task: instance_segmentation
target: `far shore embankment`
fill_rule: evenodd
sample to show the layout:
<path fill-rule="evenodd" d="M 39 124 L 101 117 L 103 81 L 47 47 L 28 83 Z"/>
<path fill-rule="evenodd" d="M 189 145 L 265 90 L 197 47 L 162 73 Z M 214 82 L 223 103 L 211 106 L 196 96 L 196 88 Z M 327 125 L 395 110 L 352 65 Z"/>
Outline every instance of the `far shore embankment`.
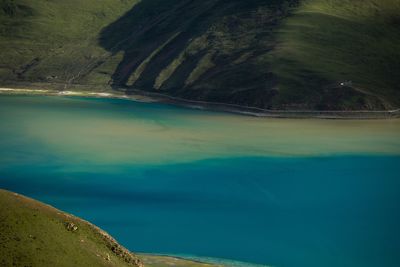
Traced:
<path fill-rule="evenodd" d="M 400 109 L 386 110 L 281 110 L 265 109 L 234 104 L 213 102 L 191 100 L 177 97 L 170 96 L 165 94 L 132 89 L 127 94 L 122 90 L 114 90 L 110 88 L 84 86 L 80 85 L 72 86 L 66 89 L 59 86 L 39 85 L 35 85 L 20 87 L 9 86 L 5 87 L 0 87 L 0 95 L 38 95 L 61 96 L 72 96 L 87 97 L 108 98 L 123 99 L 142 102 L 153 102 L 169 104 L 188 108 L 230 113 L 249 116 L 271 118 L 293 118 L 304 119 L 308 118 L 329 119 L 387 119 L 400 118 Z"/>

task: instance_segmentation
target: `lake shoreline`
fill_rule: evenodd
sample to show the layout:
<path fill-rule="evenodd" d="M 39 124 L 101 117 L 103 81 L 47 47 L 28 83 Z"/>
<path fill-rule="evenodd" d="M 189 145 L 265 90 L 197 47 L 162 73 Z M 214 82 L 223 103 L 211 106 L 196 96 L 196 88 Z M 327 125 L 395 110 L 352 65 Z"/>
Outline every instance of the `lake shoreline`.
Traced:
<path fill-rule="evenodd" d="M 35 211 L 40 214 L 48 213 L 55 214 L 60 218 L 64 225 L 70 224 L 74 226 L 79 224 L 74 231 L 85 227 L 80 227 L 83 225 L 87 227 L 97 236 L 104 242 L 104 246 L 111 250 L 108 252 L 111 253 L 106 255 L 114 254 L 122 259 L 129 264 L 137 264 L 137 266 L 143 266 L 143 262 L 147 257 L 154 258 L 162 256 L 162 259 L 166 262 L 170 261 L 194 264 L 198 267 L 212 267 L 214 264 L 201 260 L 171 255 L 163 255 L 148 253 L 137 253 L 129 250 L 123 246 L 107 232 L 96 225 L 84 219 L 69 213 L 60 210 L 48 204 L 39 201 L 33 198 L 15 192 L 0 188 L 0 201 L 4 201 L 5 197 L 8 199 L 16 199 L 26 207 L 34 207 Z M 215 265 L 215 267 L 222 267 L 222 265 Z M 13 227 L 15 225 L 8 225 L 9 227 Z M 82 238 L 80 243 L 84 243 Z M 35 217 L 39 215 L 35 213 Z M 153 266 L 152 264 L 145 266 Z M 99 253 L 97 256 L 100 257 Z M 13 208 L 18 208 L 19 206 Z"/>
<path fill-rule="evenodd" d="M 138 252 L 140 253 L 135 253 L 145 262 L 152 259 L 152 258 L 161 260 L 162 259 L 168 260 L 183 261 L 189 263 L 196 263 L 202 265 L 198 267 L 257 267 L 270 267 L 270 265 L 261 264 L 257 264 L 246 262 L 233 260 L 216 258 L 210 257 L 202 257 L 187 255 L 166 254 L 160 253 L 144 253 Z"/>
<path fill-rule="evenodd" d="M 120 99 L 141 102 L 168 104 L 193 109 L 230 113 L 238 115 L 257 117 L 272 118 L 305 119 L 309 118 L 320 119 L 346 119 L 350 120 L 369 119 L 391 119 L 400 118 L 400 109 L 393 110 L 371 111 L 330 111 L 308 110 L 271 110 L 254 107 L 248 107 L 234 104 L 218 103 L 191 100 L 170 96 L 163 94 L 151 92 L 147 92 L 140 90 L 134 90 L 128 94 L 121 91 L 112 90 L 86 91 L 87 90 L 80 91 L 72 89 L 70 90 L 40 89 L 35 86 L 24 88 L 16 88 L 11 86 L 9 87 L 0 87 L 0 95 L 32 95 L 55 96 L 69 96 L 84 97 L 103 98 Z"/>

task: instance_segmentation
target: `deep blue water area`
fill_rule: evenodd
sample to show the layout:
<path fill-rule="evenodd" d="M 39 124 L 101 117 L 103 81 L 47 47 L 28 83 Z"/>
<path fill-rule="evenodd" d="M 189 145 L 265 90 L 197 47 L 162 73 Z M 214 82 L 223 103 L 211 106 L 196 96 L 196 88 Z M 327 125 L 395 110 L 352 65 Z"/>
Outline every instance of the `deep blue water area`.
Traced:
<path fill-rule="evenodd" d="M 211 159 L 182 164 L 109 165 L 111 172 L 104 169 L 81 172 L 66 171 L 60 166 L 49 164 L 42 166 L 34 165 L 23 168 L 2 166 L 0 170 L 0 187 L 27 195 L 89 220 L 107 231 L 123 244 L 134 251 L 192 255 L 231 259 L 278 266 L 400 266 L 398 251 L 400 244 L 400 181 L 399 176 L 400 156 L 337 156 L 331 157 L 292 158 L 274 157 Z"/>
<path fill-rule="evenodd" d="M 90 221 L 107 231 L 123 245 L 135 252 L 140 252 L 218 258 L 281 267 L 399 267 L 400 261 L 400 120 L 291 120 L 256 118 L 180 108 L 166 105 L 112 99 L 30 96 L 0 96 L 0 187 L 32 197 Z"/>

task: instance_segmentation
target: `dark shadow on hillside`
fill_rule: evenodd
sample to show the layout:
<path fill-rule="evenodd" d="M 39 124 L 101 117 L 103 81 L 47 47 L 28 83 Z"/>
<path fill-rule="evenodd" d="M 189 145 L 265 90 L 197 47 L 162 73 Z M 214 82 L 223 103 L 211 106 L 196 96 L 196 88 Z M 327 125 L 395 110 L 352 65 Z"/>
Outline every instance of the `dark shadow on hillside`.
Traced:
<path fill-rule="evenodd" d="M 261 4 L 275 4 L 280 3 L 284 0 L 204 0 L 200 1 L 194 0 L 142 0 L 129 11 L 116 21 L 104 28 L 101 33 L 99 40 L 101 46 L 113 54 L 124 52 L 124 58 L 119 64 L 112 76 L 112 84 L 114 88 L 123 87 L 128 87 L 128 80 L 136 69 L 151 55 L 155 55 L 133 85 L 142 88 L 151 89 L 159 72 L 181 53 L 189 41 L 204 33 L 215 21 L 223 16 L 240 12 L 255 8 Z M 157 49 L 161 49 L 163 53 L 154 53 Z M 199 57 L 192 60 L 200 60 L 200 55 Z"/>

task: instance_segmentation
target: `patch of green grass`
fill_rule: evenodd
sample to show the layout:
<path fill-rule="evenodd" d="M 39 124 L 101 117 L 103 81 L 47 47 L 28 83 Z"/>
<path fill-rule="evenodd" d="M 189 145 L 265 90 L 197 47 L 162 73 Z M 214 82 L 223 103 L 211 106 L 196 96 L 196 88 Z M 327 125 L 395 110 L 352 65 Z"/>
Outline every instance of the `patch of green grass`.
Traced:
<path fill-rule="evenodd" d="M 4 190 L 0 190 L 0 266 L 61 266 L 138 266 L 135 262 L 139 262 L 137 257 L 126 251 L 121 247 L 109 236 L 96 227 L 80 219 L 28 198 Z M 72 231 L 67 228 L 68 223 L 76 226 L 78 230 Z"/>
<path fill-rule="evenodd" d="M 325 88 L 343 81 L 352 81 L 355 90 L 372 98 L 378 98 L 388 109 L 400 105 L 400 51 L 400 0 L 305 0 L 300 6 L 283 24 L 278 30 L 278 45 L 274 52 L 268 55 L 270 64 L 278 77 L 282 92 L 280 101 L 289 103 L 297 101 L 306 103 L 317 102 L 319 97 L 323 97 Z M 358 104 L 347 97 L 346 100 L 351 100 L 347 105 L 343 101 L 343 108 L 350 107 Z"/>
<path fill-rule="evenodd" d="M 65 82 L 73 77 L 91 70 L 98 62 L 109 53 L 98 44 L 98 36 L 101 29 L 116 19 L 138 2 L 137 0 L 127 0 L 119 1 L 107 0 L 103 1 L 87 0 L 83 1 L 75 0 L 66 1 L 26 0 L 0 0 L 0 10 L 7 9 L 11 2 L 17 11 L 9 13 L 0 12 L 0 60 L 0 80 L 47 82 Z M 109 75 L 105 80 L 96 72 L 91 82 L 110 80 Z M 107 70 L 112 72 L 118 63 L 107 66 Z M 35 65 L 30 65 L 34 60 L 38 60 Z"/>

